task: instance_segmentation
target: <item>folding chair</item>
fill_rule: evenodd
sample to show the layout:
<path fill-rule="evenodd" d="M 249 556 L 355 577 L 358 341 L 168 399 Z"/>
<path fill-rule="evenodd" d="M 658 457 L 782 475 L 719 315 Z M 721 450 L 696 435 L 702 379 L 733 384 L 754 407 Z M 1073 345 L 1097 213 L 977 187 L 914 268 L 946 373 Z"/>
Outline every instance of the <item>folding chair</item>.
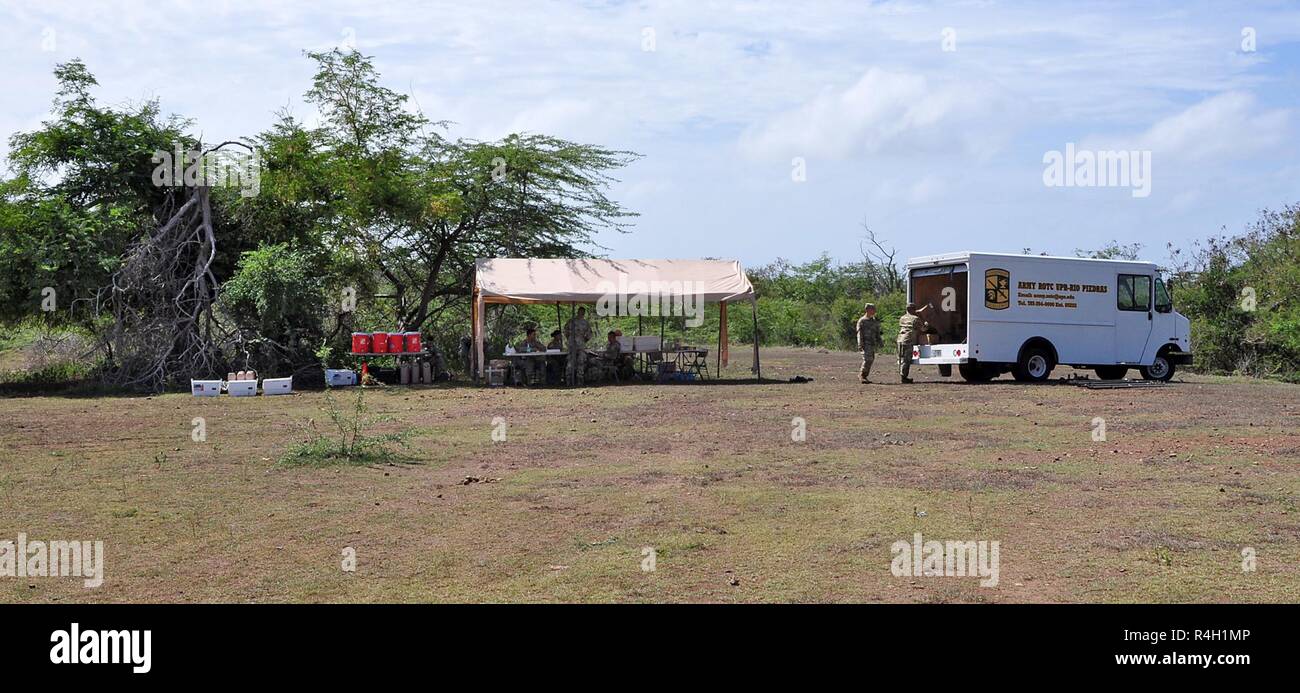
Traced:
<path fill-rule="evenodd" d="M 685 371 L 694 373 L 702 380 L 711 377 L 708 368 L 708 349 L 699 349 L 692 352 L 693 358 L 685 364 Z"/>

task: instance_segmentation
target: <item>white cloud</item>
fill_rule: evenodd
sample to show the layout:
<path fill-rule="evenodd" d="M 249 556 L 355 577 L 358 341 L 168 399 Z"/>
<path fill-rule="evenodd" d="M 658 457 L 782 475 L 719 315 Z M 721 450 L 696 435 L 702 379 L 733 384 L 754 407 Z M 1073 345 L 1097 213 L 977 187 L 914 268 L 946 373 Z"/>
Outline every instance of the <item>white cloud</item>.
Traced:
<path fill-rule="evenodd" d="M 1253 94 L 1235 91 L 1212 96 L 1176 114 L 1160 120 L 1139 137 L 1140 148 L 1152 150 L 1154 154 L 1173 159 L 1195 161 L 1233 159 L 1263 151 L 1289 140 L 1290 114 L 1287 109 L 1267 109 L 1260 106 Z"/>
<path fill-rule="evenodd" d="M 1171 164 L 1196 164 L 1223 163 L 1239 160 L 1293 145 L 1292 110 L 1284 108 L 1264 108 L 1253 94 L 1243 91 L 1230 91 L 1211 96 L 1156 121 L 1146 129 L 1131 135 L 1093 134 L 1081 139 L 1078 148 L 1090 150 L 1150 150 L 1155 163 L 1164 170 L 1186 175 L 1190 172 L 1167 168 Z"/>
<path fill-rule="evenodd" d="M 985 154 L 1001 139 L 984 130 L 977 138 L 965 134 L 963 130 L 974 122 L 988 120 L 1001 98 L 993 86 L 934 80 L 920 74 L 886 70 L 872 67 L 852 86 L 841 91 L 826 89 L 804 105 L 771 118 L 768 122 L 745 133 L 741 141 L 742 150 L 756 158 L 776 156 L 811 156 L 841 159 L 879 153 L 956 150 Z"/>

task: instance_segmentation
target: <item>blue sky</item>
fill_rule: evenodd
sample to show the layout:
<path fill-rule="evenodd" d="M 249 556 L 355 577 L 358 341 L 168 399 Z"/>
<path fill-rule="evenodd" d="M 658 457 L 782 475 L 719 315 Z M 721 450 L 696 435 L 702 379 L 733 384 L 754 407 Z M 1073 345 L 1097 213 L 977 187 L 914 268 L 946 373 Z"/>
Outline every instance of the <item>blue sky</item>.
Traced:
<path fill-rule="evenodd" d="M 864 220 L 905 257 L 964 249 L 1017 251 L 1026 246 L 1062 254 L 1115 241 L 1144 243 L 1150 260 L 1165 259 L 1165 245 L 1241 229 L 1262 208 L 1300 201 L 1300 4 L 1292 2 L 1009 3 L 999 2 L 418 2 L 242 2 L 219 0 L 132 2 L 14 2 L 0 1 L 0 38 L 6 47 L 0 136 L 36 127 L 49 110 L 55 63 L 81 56 L 101 83 L 100 100 L 117 103 L 158 97 L 164 109 L 194 118 L 206 141 L 250 135 L 267 128 L 280 107 L 310 121 L 315 113 L 302 100 L 313 70 L 301 51 L 350 44 L 374 58 L 389 87 L 408 94 L 430 118 L 455 121 L 448 134 L 490 140 L 514 131 L 541 132 L 640 152 L 645 157 L 621 173 L 612 195 L 641 216 L 629 234 L 601 237 L 613 257 L 735 257 L 752 266 L 780 257 L 803 262 L 825 251 L 841 261 L 858 260 Z M 1045 154 L 1070 144 L 1088 150 L 1150 151 L 1150 196 L 1135 198 L 1130 187 L 1048 187 L 1043 180 Z"/>

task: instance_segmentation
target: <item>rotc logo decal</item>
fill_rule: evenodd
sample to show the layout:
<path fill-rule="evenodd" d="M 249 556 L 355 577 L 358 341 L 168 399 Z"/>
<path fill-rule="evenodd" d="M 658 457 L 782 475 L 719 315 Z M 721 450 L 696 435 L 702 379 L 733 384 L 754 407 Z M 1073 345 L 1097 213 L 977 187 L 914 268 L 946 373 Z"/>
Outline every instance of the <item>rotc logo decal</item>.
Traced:
<path fill-rule="evenodd" d="M 1005 269 L 991 268 L 985 271 L 985 297 L 984 301 L 986 308 L 993 310 L 1000 310 L 1007 309 L 1010 305 L 1010 273 Z"/>

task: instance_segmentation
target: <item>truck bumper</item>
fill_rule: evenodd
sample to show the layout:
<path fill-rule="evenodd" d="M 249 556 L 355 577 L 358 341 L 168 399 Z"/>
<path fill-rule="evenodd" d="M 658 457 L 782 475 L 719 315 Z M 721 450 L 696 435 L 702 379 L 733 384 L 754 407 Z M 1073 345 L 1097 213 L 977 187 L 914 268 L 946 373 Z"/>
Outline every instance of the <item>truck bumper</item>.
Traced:
<path fill-rule="evenodd" d="M 913 346 L 912 362 L 916 364 L 927 365 L 961 364 L 970 362 L 967 344 L 942 344 L 940 345 L 919 345 Z"/>
<path fill-rule="evenodd" d="M 1193 365 L 1193 354 L 1189 352 L 1179 351 L 1170 351 L 1165 354 L 1170 363 L 1178 365 Z"/>

